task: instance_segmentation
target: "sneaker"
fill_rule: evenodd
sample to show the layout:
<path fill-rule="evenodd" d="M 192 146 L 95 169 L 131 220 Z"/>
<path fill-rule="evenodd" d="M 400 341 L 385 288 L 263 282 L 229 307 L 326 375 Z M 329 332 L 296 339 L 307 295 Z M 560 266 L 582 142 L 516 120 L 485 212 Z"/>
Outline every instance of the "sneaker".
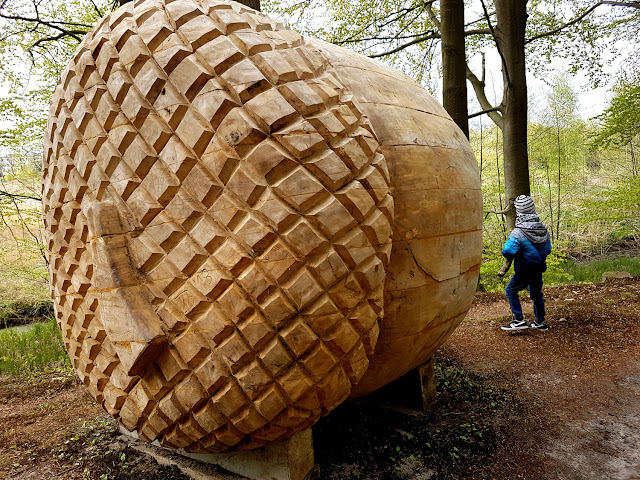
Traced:
<path fill-rule="evenodd" d="M 515 331 L 522 330 L 530 328 L 530 325 L 524 320 L 513 320 L 512 322 L 507 325 L 505 325 L 501 326 L 501 329 L 505 331 Z"/>
<path fill-rule="evenodd" d="M 540 321 L 536 320 L 530 324 L 530 327 L 538 330 L 545 331 L 549 329 L 548 325 L 546 324 L 545 320 Z"/>

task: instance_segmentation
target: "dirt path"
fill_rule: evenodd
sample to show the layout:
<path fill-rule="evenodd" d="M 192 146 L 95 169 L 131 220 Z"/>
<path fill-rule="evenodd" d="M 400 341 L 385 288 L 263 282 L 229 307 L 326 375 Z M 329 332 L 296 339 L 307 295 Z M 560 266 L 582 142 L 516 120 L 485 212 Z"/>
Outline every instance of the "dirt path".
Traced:
<path fill-rule="evenodd" d="M 508 306 L 501 296 L 490 294 L 478 296 L 466 322 L 456 331 L 446 346 L 445 353 L 456 355 L 476 373 L 498 372 L 504 386 L 512 384 L 515 391 L 531 399 L 530 411 L 541 421 L 546 420 L 556 427 L 549 431 L 539 431 L 535 441 L 543 446 L 543 460 L 551 478 L 586 479 L 640 479 L 640 280 L 636 280 L 609 282 L 604 284 L 559 287 L 547 290 L 547 307 L 550 330 L 546 332 L 530 331 L 523 335 L 505 334 L 499 330 L 500 323 L 508 321 Z M 518 432 L 514 432 L 514 442 L 523 441 Z"/>
<path fill-rule="evenodd" d="M 381 480 L 472 479 L 640 479 L 640 278 L 595 285 L 576 285 L 546 289 L 549 332 L 503 333 L 498 326 L 509 321 L 508 306 L 501 294 L 479 293 L 467 318 L 437 356 L 438 393 L 436 404 L 426 414 L 417 410 L 417 385 L 410 376 L 369 397 L 341 406 L 313 429 L 316 458 L 322 480 L 377 479 Z M 0 377 L 0 479 L 185 479 L 175 468 L 161 466 L 120 441 L 113 421 L 102 413 L 75 377 L 54 372 L 31 378 Z M 525 303 L 525 312 L 531 312 L 531 303 Z"/>

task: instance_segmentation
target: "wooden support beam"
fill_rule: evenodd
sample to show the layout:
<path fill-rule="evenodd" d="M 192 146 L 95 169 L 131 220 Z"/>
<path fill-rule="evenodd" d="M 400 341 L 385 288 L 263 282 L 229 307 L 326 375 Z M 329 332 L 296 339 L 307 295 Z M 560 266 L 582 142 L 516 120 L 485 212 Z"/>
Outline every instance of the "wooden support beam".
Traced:
<path fill-rule="evenodd" d="M 420 377 L 423 407 L 424 411 L 428 411 L 433 403 L 435 402 L 437 396 L 436 381 L 434 366 L 434 360 L 432 356 L 428 361 L 418 368 L 419 377 Z"/>
<path fill-rule="evenodd" d="M 205 477 L 201 474 L 196 477 L 189 470 L 193 471 L 202 470 L 197 468 L 184 469 L 180 464 L 180 455 L 204 464 L 215 465 L 227 471 L 240 475 L 244 478 L 259 480 L 265 479 L 276 480 L 315 480 L 317 476 L 314 466 L 314 455 L 312 435 L 312 430 L 308 429 L 298 433 L 286 441 L 274 443 L 258 449 L 214 454 L 198 454 L 186 452 L 181 449 L 172 454 L 166 449 L 159 447 L 147 447 L 140 449 L 138 444 L 139 436 L 120 425 L 120 432 L 131 439 L 132 447 L 150 455 L 163 463 L 174 464 L 184 473 L 194 478 L 210 478 L 214 480 L 220 477 L 213 475 Z M 169 461 L 161 461 L 158 457 L 168 457 Z"/>
<path fill-rule="evenodd" d="M 250 479 L 297 480 L 311 480 L 314 463 L 314 454 L 311 428 L 297 434 L 285 441 L 272 444 L 254 450 L 217 454 L 199 454 L 179 452 L 190 458 L 203 462 L 217 465 L 231 472 L 239 474 Z"/>

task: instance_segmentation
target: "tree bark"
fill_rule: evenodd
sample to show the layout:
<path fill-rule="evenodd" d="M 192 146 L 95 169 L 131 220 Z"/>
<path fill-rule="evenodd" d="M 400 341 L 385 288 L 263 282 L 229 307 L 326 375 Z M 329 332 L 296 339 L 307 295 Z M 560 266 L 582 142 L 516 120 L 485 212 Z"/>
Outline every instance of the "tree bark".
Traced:
<path fill-rule="evenodd" d="M 497 25 L 495 31 L 495 38 L 503 63 L 502 68 L 504 85 L 502 105 L 503 117 L 503 154 L 506 198 L 508 205 L 513 206 L 514 199 L 519 195 L 530 195 L 530 187 L 527 142 L 527 90 L 525 60 L 525 33 L 527 17 L 526 8 L 527 0 L 496 0 L 495 4 L 497 19 Z M 513 228 L 515 224 L 515 209 L 512 207 L 507 214 L 508 227 Z"/>
<path fill-rule="evenodd" d="M 239 3 L 254 9 L 258 11 L 260 11 L 261 7 L 260 6 L 260 0 L 235 0 Z"/>
<path fill-rule="evenodd" d="M 443 105 L 454 121 L 460 128 L 468 139 L 469 137 L 467 98 L 466 73 L 465 37 L 464 24 L 464 0 L 440 0 L 441 12 L 441 42 L 443 62 Z"/>
<path fill-rule="evenodd" d="M 235 0 L 242 4 L 258 11 L 260 11 L 260 0 Z M 133 0 L 118 0 L 120 6 L 124 5 Z"/>

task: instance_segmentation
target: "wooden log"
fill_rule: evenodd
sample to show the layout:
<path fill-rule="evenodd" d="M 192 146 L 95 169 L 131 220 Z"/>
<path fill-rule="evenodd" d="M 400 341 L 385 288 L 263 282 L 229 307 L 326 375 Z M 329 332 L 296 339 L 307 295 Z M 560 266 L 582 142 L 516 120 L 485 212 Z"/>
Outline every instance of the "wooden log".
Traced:
<path fill-rule="evenodd" d="M 475 290 L 481 244 L 479 215 L 481 207 L 477 170 L 467 143 L 434 100 L 403 75 L 358 56 L 304 38 L 271 19 L 233 2 L 210 0 L 191 2 L 149 0 L 128 3 L 102 20 L 83 40 L 53 95 L 45 139 L 43 194 L 53 293 L 59 325 L 77 373 L 110 413 L 143 439 L 192 452 L 218 452 L 258 448 L 302 432 L 350 396 L 366 393 L 422 363 L 462 319 Z"/>

